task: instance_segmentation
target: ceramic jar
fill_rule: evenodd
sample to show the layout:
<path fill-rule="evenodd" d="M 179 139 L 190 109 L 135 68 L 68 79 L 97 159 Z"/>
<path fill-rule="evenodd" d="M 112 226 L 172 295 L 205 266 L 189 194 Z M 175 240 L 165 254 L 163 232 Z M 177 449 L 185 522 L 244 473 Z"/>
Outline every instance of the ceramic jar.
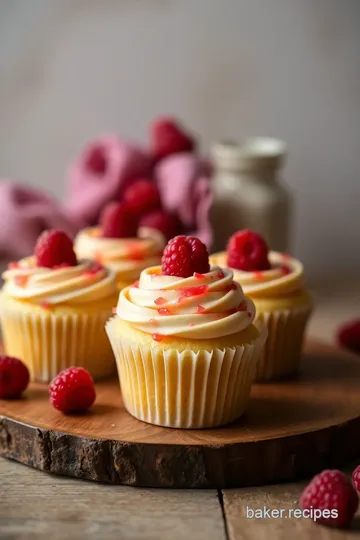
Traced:
<path fill-rule="evenodd" d="M 285 252 L 289 250 L 290 232 L 291 196 L 287 189 L 279 180 L 279 173 L 284 161 L 286 150 L 284 142 L 276 139 L 266 138 L 255 138 L 247 140 L 243 145 L 233 142 L 220 142 L 214 145 L 212 153 L 214 172 L 212 183 L 214 194 L 214 200 L 211 212 L 211 218 L 214 234 L 213 252 L 224 250 L 229 236 L 239 229 L 248 228 L 256 231 L 264 237 L 273 250 Z"/>

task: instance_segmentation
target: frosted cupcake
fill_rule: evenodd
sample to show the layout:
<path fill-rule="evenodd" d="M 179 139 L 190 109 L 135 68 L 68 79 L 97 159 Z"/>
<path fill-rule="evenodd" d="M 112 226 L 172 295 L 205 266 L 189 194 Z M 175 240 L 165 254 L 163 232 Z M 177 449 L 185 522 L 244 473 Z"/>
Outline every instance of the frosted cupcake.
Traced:
<path fill-rule="evenodd" d="M 65 233 L 58 231 L 47 231 L 40 236 L 35 247 L 35 255 L 10 264 L 8 269 L 3 274 L 4 285 L 0 297 L 1 321 L 5 353 L 22 359 L 29 368 L 33 381 L 48 382 L 62 369 L 72 366 L 81 366 L 87 369 L 96 380 L 113 373 L 115 366 L 113 355 L 104 328 L 105 322 L 111 314 L 118 297 L 115 274 L 109 270 L 87 260 L 77 261 L 71 240 Z"/>
<path fill-rule="evenodd" d="M 268 338 L 257 366 L 256 380 L 272 380 L 293 374 L 299 369 L 304 332 L 312 309 L 312 299 L 304 284 L 304 272 L 303 265 L 297 260 L 285 254 L 270 251 L 262 237 L 255 232 L 244 230 L 235 234 L 230 238 L 226 252 L 214 254 L 210 259 L 212 263 L 227 266 L 233 271 L 235 281 L 241 285 L 245 293 L 254 301 L 256 308 L 256 317 L 255 324 L 259 327 L 266 326 L 268 333 Z"/>
<path fill-rule="evenodd" d="M 140 272 L 145 268 L 160 263 L 163 249 L 165 245 L 165 238 L 159 231 L 145 227 L 138 228 L 138 218 L 125 203 L 112 203 L 103 210 L 99 226 L 85 229 L 78 234 L 75 240 L 75 251 L 79 259 L 91 259 L 101 264 L 115 272 L 119 291 L 139 278 Z"/>
<path fill-rule="evenodd" d="M 264 338 L 252 323 L 255 313 L 254 303 L 244 295 L 240 286 L 233 282 L 233 273 L 216 266 L 210 268 L 206 247 L 196 238 L 180 236 L 170 241 L 164 251 L 162 265 L 143 270 L 138 283 L 124 289 L 120 293 L 116 314 L 105 326 L 115 354 L 125 407 L 136 418 L 157 425 L 180 428 L 200 428 L 218 426 L 234 421 L 242 415 L 248 401 L 252 381 Z"/>

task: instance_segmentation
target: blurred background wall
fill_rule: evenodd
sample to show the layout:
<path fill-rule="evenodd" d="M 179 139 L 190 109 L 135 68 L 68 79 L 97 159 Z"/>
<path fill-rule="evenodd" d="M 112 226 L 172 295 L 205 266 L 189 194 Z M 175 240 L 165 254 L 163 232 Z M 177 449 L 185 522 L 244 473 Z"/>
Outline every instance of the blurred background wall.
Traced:
<path fill-rule="evenodd" d="M 146 141 L 148 123 L 157 115 L 171 112 L 202 136 L 204 150 L 208 150 L 212 141 L 224 137 L 241 138 L 248 135 L 274 135 L 285 139 L 290 149 L 290 157 L 283 174 L 296 196 L 294 252 L 303 259 L 311 277 L 337 272 L 346 273 L 360 269 L 360 163 L 360 2 L 356 0 L 0 0 L 0 175 L 45 188 L 60 196 L 65 193 L 64 177 L 66 166 L 86 140 L 104 132 L 115 131 L 126 137 Z"/>

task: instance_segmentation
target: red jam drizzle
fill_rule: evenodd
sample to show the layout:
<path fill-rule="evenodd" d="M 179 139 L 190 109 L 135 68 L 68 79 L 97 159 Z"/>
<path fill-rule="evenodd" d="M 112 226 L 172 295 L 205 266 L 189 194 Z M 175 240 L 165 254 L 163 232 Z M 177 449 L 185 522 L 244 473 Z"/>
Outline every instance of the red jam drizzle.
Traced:
<path fill-rule="evenodd" d="M 149 324 L 155 325 L 155 326 L 159 324 L 157 320 L 154 318 L 150 318 L 148 322 L 149 322 Z"/>
<path fill-rule="evenodd" d="M 129 258 L 136 261 L 137 260 L 142 261 L 140 260 L 144 260 L 144 253 L 140 245 L 133 243 L 135 244 L 129 244 L 128 246 L 128 250 Z"/>
<path fill-rule="evenodd" d="M 45 301 L 41 301 L 43 302 L 40 302 L 40 307 L 42 307 L 44 309 L 49 309 L 50 307 L 50 306 L 49 302 Z"/>
<path fill-rule="evenodd" d="M 138 280 L 134 282 L 131 286 L 133 288 L 139 288 L 139 280 Z"/>
<path fill-rule="evenodd" d="M 196 309 L 196 312 L 199 314 L 204 314 L 206 310 L 206 308 L 204 306 L 200 305 L 198 305 Z"/>
<path fill-rule="evenodd" d="M 221 271 L 217 273 L 216 276 L 218 279 L 223 279 L 225 275 L 223 275 L 225 274 Z"/>
<path fill-rule="evenodd" d="M 155 305 L 162 305 L 166 303 L 167 303 L 166 299 L 162 297 L 159 297 L 154 300 Z"/>
<path fill-rule="evenodd" d="M 112 309 L 112 314 L 116 314 L 117 313 L 117 309 L 118 308 L 114 307 Z"/>
<path fill-rule="evenodd" d="M 289 254 L 285 253 L 282 253 L 282 259 L 286 262 L 291 258 Z"/>
<path fill-rule="evenodd" d="M 18 269 L 20 266 L 18 262 L 11 262 L 8 264 L 8 268 L 9 270 Z"/>
<path fill-rule="evenodd" d="M 14 279 L 16 285 L 22 287 L 26 286 L 28 279 L 28 277 L 26 276 L 16 276 Z"/>
<path fill-rule="evenodd" d="M 193 274 L 196 279 L 203 280 L 206 278 L 205 274 L 200 273 L 196 272 L 193 273 L 195 274 Z"/>
<path fill-rule="evenodd" d="M 95 252 L 94 255 L 94 261 L 95 259 L 97 263 L 101 264 L 102 262 L 102 254 L 99 252 Z"/>
<path fill-rule="evenodd" d="M 248 313 L 248 317 L 251 318 L 252 316 L 252 315 L 249 311 Z"/>
<path fill-rule="evenodd" d="M 206 293 L 209 289 L 208 285 L 203 285 L 205 286 L 200 286 L 190 287 L 182 289 L 182 296 L 185 297 L 189 297 L 201 295 Z"/>
<path fill-rule="evenodd" d="M 83 272 L 83 276 L 88 277 L 92 277 L 98 273 L 98 272 L 103 270 L 103 268 L 100 264 L 96 263 L 94 263 L 89 270 Z"/>
<path fill-rule="evenodd" d="M 230 315 L 234 314 L 238 312 L 238 309 L 234 308 L 233 308 L 228 311 L 229 315 Z"/>
<path fill-rule="evenodd" d="M 170 310 L 166 308 L 160 308 L 159 310 L 158 308 L 158 313 L 161 315 L 168 315 L 170 314 Z"/>
<path fill-rule="evenodd" d="M 244 301 L 239 304 L 238 309 L 239 312 L 243 312 L 247 311 L 247 305 L 245 301 Z"/>
<path fill-rule="evenodd" d="M 254 274 L 254 278 L 257 280 L 262 280 L 263 278 L 263 272 L 259 271 L 255 271 Z"/>
<path fill-rule="evenodd" d="M 153 340 L 159 342 L 163 340 L 164 338 L 164 336 L 160 334 L 159 334 L 156 333 L 152 335 Z"/>
<path fill-rule="evenodd" d="M 238 286 L 234 281 L 231 286 L 232 291 L 233 290 L 237 290 L 238 288 Z"/>
<path fill-rule="evenodd" d="M 193 321 L 192 323 L 191 321 L 188 325 L 189 327 L 193 327 L 194 325 Z"/>
<path fill-rule="evenodd" d="M 289 275 L 291 273 L 291 269 L 286 265 L 284 265 L 281 267 L 281 271 L 283 275 Z"/>

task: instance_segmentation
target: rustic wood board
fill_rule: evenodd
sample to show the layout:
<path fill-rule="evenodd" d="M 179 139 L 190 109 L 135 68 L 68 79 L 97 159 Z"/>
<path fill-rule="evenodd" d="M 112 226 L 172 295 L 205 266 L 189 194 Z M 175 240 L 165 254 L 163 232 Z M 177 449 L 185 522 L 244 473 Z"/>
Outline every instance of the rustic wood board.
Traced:
<path fill-rule="evenodd" d="M 65 416 L 52 409 L 47 400 L 46 386 L 32 385 L 22 400 L 0 401 L 0 452 L 4 456 L 49 472 L 117 484 L 152 487 L 196 488 L 201 487 L 227 488 L 294 480 L 312 474 L 327 466 L 338 466 L 360 454 L 360 438 L 356 436 L 360 427 L 360 359 L 356 356 L 313 341 L 307 346 L 300 375 L 292 381 L 255 385 L 246 416 L 238 422 L 224 428 L 211 430 L 175 430 L 148 425 L 131 417 L 123 408 L 117 380 L 103 382 L 97 385 L 98 399 L 90 414 L 80 416 Z"/>

